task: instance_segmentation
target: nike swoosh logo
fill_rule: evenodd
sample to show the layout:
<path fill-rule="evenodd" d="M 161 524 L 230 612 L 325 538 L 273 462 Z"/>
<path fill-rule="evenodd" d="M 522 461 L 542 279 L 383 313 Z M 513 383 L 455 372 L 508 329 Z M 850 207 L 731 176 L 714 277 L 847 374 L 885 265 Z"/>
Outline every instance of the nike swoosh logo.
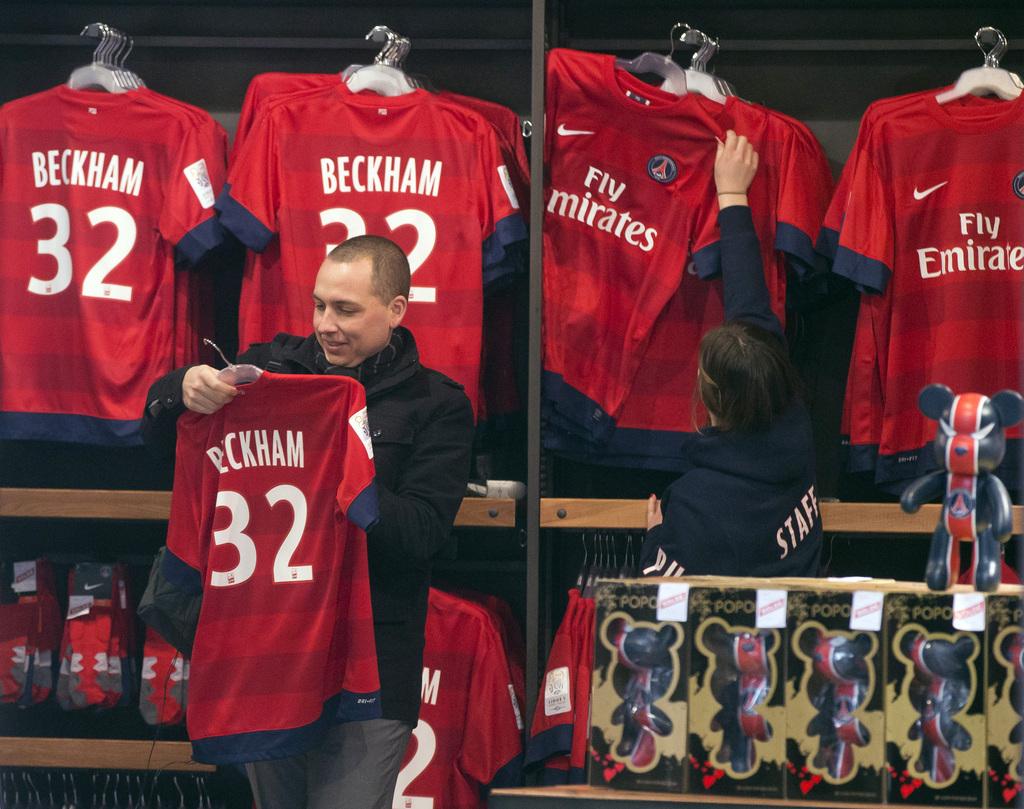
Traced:
<path fill-rule="evenodd" d="M 83 589 L 87 591 L 93 590 L 103 586 L 103 582 L 91 585 L 87 584 L 83 585 Z"/>
<path fill-rule="evenodd" d="M 920 201 L 935 191 L 947 184 L 950 181 L 945 181 L 930 188 L 920 191 L 915 187 L 913 193 L 915 200 Z"/>
<path fill-rule="evenodd" d="M 596 133 L 592 131 L 578 130 L 567 129 L 564 124 L 559 124 L 557 131 L 557 135 L 562 136 L 591 135 Z"/>

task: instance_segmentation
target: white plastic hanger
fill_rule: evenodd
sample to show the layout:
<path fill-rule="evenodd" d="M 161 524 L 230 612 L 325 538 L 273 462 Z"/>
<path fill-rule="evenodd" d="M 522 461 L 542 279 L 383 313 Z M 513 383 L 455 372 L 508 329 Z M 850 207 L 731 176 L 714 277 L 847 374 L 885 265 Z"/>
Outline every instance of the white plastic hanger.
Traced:
<path fill-rule="evenodd" d="M 696 93 L 719 103 L 724 104 L 728 96 L 736 95 L 733 87 L 726 81 L 708 72 L 707 66 L 719 49 L 718 40 L 710 37 L 700 30 L 692 28 L 685 22 L 677 22 L 670 31 L 670 58 L 673 53 L 677 39 L 675 33 L 680 27 L 685 28 L 685 32 L 678 37 L 678 41 L 698 48 L 692 57 L 690 68 L 685 70 L 685 78 L 688 91 Z"/>
<path fill-rule="evenodd" d="M 103 23 L 93 23 L 85 27 L 80 35 L 84 37 L 99 38 L 100 41 L 94 52 L 91 64 L 76 69 L 71 73 L 67 85 L 73 89 L 97 88 L 113 93 L 122 93 L 145 85 L 135 73 L 124 69 L 124 62 L 133 47 L 133 40 L 122 32 Z"/>
<path fill-rule="evenodd" d="M 644 52 L 632 59 L 618 58 L 615 63 L 617 67 L 634 74 L 654 74 L 664 79 L 659 89 L 681 96 L 687 94 L 687 84 L 686 75 L 682 68 L 668 57 L 652 52 Z"/>
<path fill-rule="evenodd" d="M 111 93 L 123 93 L 129 89 L 118 76 L 114 69 L 107 63 L 106 58 L 111 49 L 111 40 L 106 27 L 101 23 L 95 23 L 84 28 L 80 36 L 100 37 L 100 42 L 95 49 L 91 64 L 77 68 L 71 73 L 67 85 L 72 89 L 79 89 L 98 88 Z"/>
<path fill-rule="evenodd" d="M 217 372 L 217 379 L 231 385 L 237 385 L 250 383 L 255 381 L 261 377 L 263 370 L 256 366 L 249 364 L 235 364 L 230 362 L 216 344 L 208 338 L 203 338 L 203 343 L 213 348 L 225 363 L 225 367 Z"/>
<path fill-rule="evenodd" d="M 1008 47 L 1008 42 L 1004 34 L 997 29 L 986 26 L 978 30 L 975 35 L 975 40 L 984 55 L 984 66 L 967 70 L 962 73 L 952 88 L 936 95 L 936 101 L 941 105 L 970 94 L 978 96 L 992 94 L 1003 100 L 1013 100 L 1019 98 L 1024 88 L 1024 83 L 1019 75 L 998 67 L 1000 61 Z M 982 39 L 990 39 L 994 41 L 990 50 L 987 51 Z"/>
<path fill-rule="evenodd" d="M 367 40 L 385 42 L 375 59 L 373 64 L 365 66 L 351 65 L 343 71 L 342 78 L 353 93 L 369 90 L 383 96 L 396 96 L 414 92 L 419 85 L 401 69 L 411 45 L 410 41 L 385 26 L 375 26 L 366 36 Z"/>

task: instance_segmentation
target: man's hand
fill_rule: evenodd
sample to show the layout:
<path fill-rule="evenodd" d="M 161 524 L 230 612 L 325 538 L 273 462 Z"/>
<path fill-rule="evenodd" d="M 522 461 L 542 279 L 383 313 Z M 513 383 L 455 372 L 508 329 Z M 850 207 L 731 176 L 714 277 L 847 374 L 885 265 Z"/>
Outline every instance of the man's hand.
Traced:
<path fill-rule="evenodd" d="M 211 414 L 216 412 L 241 393 L 238 389 L 221 381 L 217 377 L 217 370 L 209 365 L 199 365 L 189 369 L 185 374 L 182 384 L 182 399 L 186 408 L 194 412 L 205 414 Z"/>
<path fill-rule="evenodd" d="M 746 195 L 756 173 L 758 165 L 758 155 L 745 136 L 739 135 L 728 129 L 725 142 L 718 141 L 714 171 L 719 207 L 723 208 L 732 205 L 747 205 Z"/>
<path fill-rule="evenodd" d="M 646 510 L 647 516 L 647 530 L 649 531 L 654 527 L 662 524 L 663 519 L 661 505 L 656 496 L 657 495 L 651 494 L 647 502 L 647 506 Z"/>

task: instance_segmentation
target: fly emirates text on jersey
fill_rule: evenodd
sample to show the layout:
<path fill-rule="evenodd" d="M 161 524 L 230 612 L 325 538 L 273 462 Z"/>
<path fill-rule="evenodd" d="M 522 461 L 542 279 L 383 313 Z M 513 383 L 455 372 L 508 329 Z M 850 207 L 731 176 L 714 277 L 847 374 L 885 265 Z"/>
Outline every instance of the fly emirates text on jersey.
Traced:
<path fill-rule="evenodd" d="M 139 195 L 144 172 L 144 162 L 130 157 L 90 150 L 65 148 L 31 152 L 35 187 L 56 186 L 81 186 L 112 190 L 135 196 Z"/>
<path fill-rule="evenodd" d="M 960 212 L 958 216 L 960 233 L 967 238 L 966 244 L 945 248 L 929 247 L 917 248 L 917 254 L 921 278 L 937 278 L 949 273 L 971 271 L 1024 271 L 1024 246 L 1006 241 L 1002 244 L 997 243 L 1000 234 L 1001 220 L 999 216 L 988 217 L 982 212 Z"/>
<path fill-rule="evenodd" d="M 283 431 L 262 429 L 227 433 L 221 443 L 207 449 L 205 453 L 220 473 L 252 467 L 271 467 L 269 466 L 304 468 L 303 432 L 299 431 Z"/>
<path fill-rule="evenodd" d="M 612 203 L 616 203 L 626 189 L 626 182 L 613 179 L 611 174 L 589 165 L 582 184 L 587 190 L 582 195 L 552 188 L 547 207 L 548 213 L 573 219 L 587 226 L 609 233 L 646 253 L 653 250 L 657 233 L 656 229 L 634 219 L 629 211 L 620 211 L 609 205 L 601 204 L 593 198 L 595 193 Z"/>

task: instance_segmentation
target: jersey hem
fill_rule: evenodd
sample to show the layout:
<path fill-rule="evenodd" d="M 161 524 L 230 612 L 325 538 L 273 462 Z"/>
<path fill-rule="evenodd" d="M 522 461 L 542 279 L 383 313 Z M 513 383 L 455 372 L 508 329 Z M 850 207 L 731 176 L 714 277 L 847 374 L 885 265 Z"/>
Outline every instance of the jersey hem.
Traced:
<path fill-rule="evenodd" d="M 560 415 L 578 425 L 581 429 L 594 443 L 603 444 L 607 442 L 615 428 L 615 420 L 594 401 L 568 384 L 560 374 L 544 370 L 543 375 L 542 386 L 544 398 L 559 411 Z"/>
<path fill-rule="evenodd" d="M 0 412 L 0 440 L 35 440 L 113 446 L 141 446 L 143 442 L 141 435 L 141 419 L 125 420 L 107 419 L 83 415 L 61 414 Z"/>

